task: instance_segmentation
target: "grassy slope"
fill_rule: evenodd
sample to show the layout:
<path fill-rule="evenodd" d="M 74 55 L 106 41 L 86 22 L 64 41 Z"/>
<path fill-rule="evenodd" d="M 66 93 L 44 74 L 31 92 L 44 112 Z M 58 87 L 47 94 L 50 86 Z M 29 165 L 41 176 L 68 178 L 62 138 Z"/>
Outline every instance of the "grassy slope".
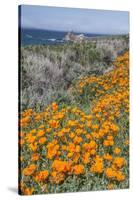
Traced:
<path fill-rule="evenodd" d="M 105 74 L 105 70 L 113 64 L 102 60 L 109 54 L 103 54 L 107 51 L 98 48 L 96 44 L 86 43 L 88 44 L 69 44 L 61 46 L 47 47 L 43 46 L 33 47 L 27 47 L 23 49 L 24 57 L 22 61 L 25 69 L 23 76 L 27 79 L 25 84 L 30 84 L 27 86 L 23 85 L 22 92 L 24 92 L 26 87 L 32 92 L 29 101 L 26 105 L 27 108 L 33 107 L 36 112 L 31 114 L 32 120 L 34 120 L 24 127 L 23 128 L 21 159 L 22 169 L 24 169 L 34 163 L 37 165 L 37 170 L 49 170 L 49 179 L 38 184 L 34 179 L 34 175 L 29 177 L 22 175 L 22 180 L 23 185 L 21 188 L 23 194 L 31 194 L 33 188 L 33 193 L 45 193 L 70 192 L 94 190 L 127 188 L 129 186 L 128 157 L 128 144 L 126 144 L 129 138 L 128 128 L 129 130 L 128 121 L 128 60 L 127 56 L 118 59 L 118 63 L 115 63 L 116 68 Z M 90 161 L 91 162 L 85 165 L 85 174 L 76 175 L 74 174 L 68 175 L 67 172 L 62 183 L 49 182 L 52 175 L 52 164 L 53 160 L 46 158 L 48 152 L 46 145 L 40 144 L 37 151 L 41 156 L 38 160 L 33 162 L 32 157 L 33 151 L 31 151 L 31 142 L 34 138 L 34 135 L 32 138 L 30 131 L 36 130 L 34 134 L 38 134 L 40 125 L 51 126 L 52 120 L 59 116 L 63 112 L 62 108 L 66 110 L 66 116 L 59 120 L 60 125 L 55 132 L 54 128 L 47 133 L 47 129 L 45 135 L 47 139 L 47 145 L 54 141 L 55 137 L 58 141 L 59 145 L 61 149 L 64 143 L 58 134 L 65 129 L 69 128 L 67 124 L 69 120 L 78 120 L 79 126 L 84 124 L 83 128 L 86 132 L 85 135 L 80 134 L 84 142 L 79 145 L 83 148 L 84 143 L 94 140 L 98 146 L 96 149 L 96 154 L 104 158 L 104 171 L 114 162 L 115 157 L 122 157 L 125 161 L 122 167 L 117 167 L 117 173 L 124 173 L 116 178 L 124 179 L 124 181 L 120 181 L 113 179 L 107 179 L 105 171 L 100 172 L 99 162 L 98 160 L 98 165 L 94 167 L 91 173 L 91 168 L 95 162 L 95 154 L 91 156 Z M 104 125 L 104 122 L 111 123 L 114 128 L 113 133 L 110 126 L 107 136 L 106 134 L 99 139 L 96 135 Z M 50 110 L 45 110 L 44 113 L 37 112 L 53 101 L 57 101 L 58 105 L 58 109 L 54 112 Z M 38 103 L 40 99 L 37 92 L 36 94 L 33 89 L 38 89 L 42 87 L 47 90 L 42 95 L 42 101 L 39 102 L 39 106 L 34 107 L 35 104 L 31 102 L 32 100 Z M 106 141 L 109 136 L 113 136 L 114 145 L 110 146 L 103 145 L 105 139 Z M 93 116 L 92 124 L 91 127 L 86 126 L 89 114 Z M 104 157 L 107 152 L 113 157 L 113 161 L 107 161 Z M 72 160 L 66 156 L 66 152 L 62 150 L 61 159 L 64 160 Z M 69 133 L 66 137 L 67 145 L 71 142 L 74 142 L 72 138 L 69 138 Z M 121 148 L 121 152 L 118 155 L 113 152 L 116 147 Z M 85 152 L 80 152 L 80 159 L 77 163 L 82 163 L 81 159 Z M 119 50 L 123 50 L 129 46 L 123 47 L 120 42 Z M 75 133 L 79 127 L 70 127 Z M 88 141 L 87 138 L 89 132 L 92 138 Z M 91 83 L 91 73 L 95 78 Z M 40 82 L 45 80 L 45 84 L 40 86 Z M 46 113 L 46 119 L 41 119 Z M 93 127 L 98 124 L 98 130 Z M 115 50 L 112 51 L 113 46 L 111 49 L 112 56 Z M 90 54 L 93 58 L 90 62 Z M 121 165 L 122 160 L 117 163 Z M 25 121 L 25 117 L 23 115 L 23 121 Z M 106 124 L 104 128 L 109 128 Z M 34 139 L 38 141 L 38 136 Z M 109 45 L 112 40 L 109 39 Z M 118 45 L 117 49 L 116 53 L 118 53 Z M 57 132 L 57 136 L 53 135 Z M 58 155 L 54 158 L 58 159 Z M 79 68 L 76 67 L 78 63 Z M 74 110 L 76 106 L 78 109 Z M 118 127 L 117 131 L 114 129 Z M 27 95 L 30 95 L 28 91 Z M 110 98 L 112 101 L 110 104 Z M 105 105 L 107 107 L 101 107 Z"/>
<path fill-rule="evenodd" d="M 68 103 L 72 103 L 73 99 L 67 92 L 73 82 L 83 76 L 91 74 L 95 74 L 99 75 L 104 73 L 111 65 L 111 61 L 116 58 L 117 54 L 121 51 L 128 48 L 128 41 L 124 36 L 114 37 L 110 36 L 103 38 L 94 38 L 86 42 L 80 43 L 70 43 L 62 45 L 44 46 L 45 45 L 31 46 L 26 46 L 21 48 L 21 73 L 22 81 L 21 96 L 22 110 L 30 107 L 35 108 L 41 109 L 41 107 L 45 106 L 50 103 L 57 100 L 60 101 L 67 101 Z"/>

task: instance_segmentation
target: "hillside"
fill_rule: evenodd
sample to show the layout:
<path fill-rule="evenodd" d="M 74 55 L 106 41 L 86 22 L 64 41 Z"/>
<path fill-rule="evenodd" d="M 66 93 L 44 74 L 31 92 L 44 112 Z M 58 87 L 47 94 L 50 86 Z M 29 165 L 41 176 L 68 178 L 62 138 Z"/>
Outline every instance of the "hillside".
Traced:
<path fill-rule="evenodd" d="M 51 46 L 36 46 L 22 47 L 22 58 L 21 63 L 22 71 L 22 110 L 19 123 L 20 129 L 19 138 L 19 142 L 21 150 L 19 157 L 20 161 L 20 193 L 28 195 L 35 194 L 86 191 L 112 189 L 121 189 L 129 187 L 129 60 L 128 41 L 122 37 L 118 43 L 113 41 L 114 39 L 110 38 L 106 39 L 108 44 L 104 50 L 102 41 L 99 48 L 99 39 L 94 45 L 92 42 L 74 43 Z"/>
<path fill-rule="evenodd" d="M 107 37 L 93 38 L 88 41 L 83 41 L 79 43 L 70 43 L 59 45 L 54 45 L 50 46 L 46 45 L 37 45 L 25 46 L 21 48 L 21 64 L 20 68 L 22 81 L 21 86 L 21 98 L 22 110 L 30 107 L 33 108 L 37 107 L 41 110 L 41 107 L 46 105 L 54 101 L 68 101 L 69 104 L 72 100 L 73 101 L 67 92 L 73 82 L 83 76 L 93 74 L 100 75 L 113 68 L 112 61 L 116 58 L 118 54 L 122 54 L 129 46 L 129 42 L 126 36 L 113 36 Z"/>

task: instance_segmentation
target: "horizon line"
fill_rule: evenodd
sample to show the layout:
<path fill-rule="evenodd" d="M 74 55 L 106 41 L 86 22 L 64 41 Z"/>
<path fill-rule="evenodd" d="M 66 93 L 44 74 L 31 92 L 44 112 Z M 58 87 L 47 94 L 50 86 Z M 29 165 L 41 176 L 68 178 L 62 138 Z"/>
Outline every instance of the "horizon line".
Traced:
<path fill-rule="evenodd" d="M 32 27 L 21 27 L 21 26 L 20 24 L 18 28 L 22 29 L 20 30 L 25 29 L 31 29 L 43 31 L 48 31 L 63 32 L 67 32 L 68 33 L 69 32 L 78 33 L 93 34 L 106 35 L 104 34 L 109 35 L 129 35 L 129 33 L 107 33 L 103 32 L 105 33 L 91 32 L 80 32 L 72 30 L 61 30 L 47 29 Z"/>

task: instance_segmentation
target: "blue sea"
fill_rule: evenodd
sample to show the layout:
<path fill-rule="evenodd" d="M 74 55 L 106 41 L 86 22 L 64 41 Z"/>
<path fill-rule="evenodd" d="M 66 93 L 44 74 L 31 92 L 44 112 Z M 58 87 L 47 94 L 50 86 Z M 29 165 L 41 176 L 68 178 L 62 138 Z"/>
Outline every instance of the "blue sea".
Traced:
<path fill-rule="evenodd" d="M 39 44 L 49 45 L 65 43 L 65 42 L 64 38 L 67 33 L 68 32 L 54 31 L 45 30 L 31 29 L 26 29 L 22 28 L 21 31 L 21 36 L 20 40 L 21 45 L 41 45 Z M 88 37 L 92 37 L 101 36 L 98 34 L 92 34 L 82 33 L 86 36 Z M 80 33 L 75 33 L 78 34 L 82 34 Z"/>

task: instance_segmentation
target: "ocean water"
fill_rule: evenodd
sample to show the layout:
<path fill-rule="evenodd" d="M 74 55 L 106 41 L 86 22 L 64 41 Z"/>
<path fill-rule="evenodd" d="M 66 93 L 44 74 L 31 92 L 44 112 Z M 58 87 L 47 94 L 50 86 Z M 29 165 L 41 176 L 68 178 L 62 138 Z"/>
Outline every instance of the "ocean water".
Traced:
<path fill-rule="evenodd" d="M 49 45 L 51 44 L 62 43 L 64 42 L 64 38 L 67 33 L 68 32 L 61 32 L 53 31 L 43 30 L 27 29 L 21 29 L 21 36 L 20 41 L 21 39 L 21 45 L 27 45 L 44 44 L 49 44 Z"/>
<path fill-rule="evenodd" d="M 23 45 L 37 45 L 41 44 L 48 45 L 59 44 L 67 42 L 64 39 L 64 38 L 67 33 L 68 32 L 52 31 L 45 30 L 29 29 L 23 29 L 23 27 L 20 31 L 21 35 L 20 40 L 20 44 Z M 95 37 L 100 35 L 98 34 L 89 34 L 83 33 L 85 36 L 90 37 Z M 75 33 L 78 34 L 82 34 L 80 33 Z"/>

